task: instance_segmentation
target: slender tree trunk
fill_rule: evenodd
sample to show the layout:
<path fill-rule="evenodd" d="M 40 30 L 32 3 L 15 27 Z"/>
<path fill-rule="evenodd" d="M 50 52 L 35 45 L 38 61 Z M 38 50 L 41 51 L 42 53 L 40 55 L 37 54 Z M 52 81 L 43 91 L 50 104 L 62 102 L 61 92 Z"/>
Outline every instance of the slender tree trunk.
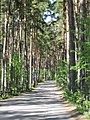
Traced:
<path fill-rule="evenodd" d="M 66 0 L 63 0 L 63 24 L 62 37 L 62 60 L 65 60 L 66 56 L 64 55 L 66 54 L 65 51 L 66 47 L 65 49 L 66 37 L 65 38 L 66 30 L 66 20 L 65 22 L 66 18 Z"/>
<path fill-rule="evenodd" d="M 70 79 L 70 27 L 69 29 L 70 25 L 69 27 L 70 23 L 70 20 L 69 15 L 70 17 L 69 6 L 69 1 L 67 1 L 67 14 L 66 12 L 67 16 L 67 24 L 66 29 L 67 27 L 66 31 L 67 29 L 67 87 L 69 92 L 71 90 Z"/>
<path fill-rule="evenodd" d="M 85 16 L 86 18 L 86 0 L 81 0 L 80 3 L 80 19 L 81 23 L 80 28 L 81 35 L 80 36 L 80 42 L 83 43 L 84 43 L 85 39 L 84 33 L 85 29 L 84 22 L 83 24 L 84 20 Z M 82 90 L 85 80 L 85 69 L 84 68 L 80 70 L 80 77 L 79 75 L 80 79 L 79 82 L 80 80 L 79 85 L 79 86 Z M 84 48 L 82 43 L 79 47 L 80 52 L 81 51 L 84 51 Z"/>
<path fill-rule="evenodd" d="M 69 0 L 69 5 L 70 19 L 70 54 L 71 60 L 70 58 L 71 67 L 75 67 L 76 63 L 75 62 L 75 29 L 74 16 L 73 4 L 73 0 Z M 76 80 L 75 82 L 76 78 L 76 70 L 72 69 L 74 70 L 71 70 L 71 75 L 72 89 L 73 93 L 75 90 L 76 84 Z"/>
<path fill-rule="evenodd" d="M 5 34 L 4 32 L 5 35 L 3 45 L 3 54 L 2 67 L 2 74 L 1 85 L 1 89 L 4 93 L 4 91 L 6 87 L 6 58 L 5 53 L 6 55 L 6 50 L 7 36 L 7 27 L 8 23 L 7 16 L 7 9 L 5 12 Z"/>
<path fill-rule="evenodd" d="M 27 25 L 26 21 L 27 23 L 26 18 L 26 6 L 27 0 L 24 0 L 24 29 L 25 35 L 24 33 L 25 46 L 25 53 L 26 67 L 26 90 L 30 89 L 29 88 L 29 82 L 28 69 L 28 63 L 27 50 Z"/>
<path fill-rule="evenodd" d="M 32 36 L 33 32 L 32 34 L 32 28 L 31 30 L 30 43 L 30 64 L 29 62 L 30 66 L 30 70 L 29 81 L 30 84 L 29 85 L 31 89 L 32 85 Z"/>
<path fill-rule="evenodd" d="M 71 0 L 67 0 L 67 7 L 68 5 L 67 10 L 67 83 L 69 91 L 71 89 L 72 89 L 73 93 L 75 91 L 76 81 L 75 83 L 76 77 L 76 72 L 73 67 L 75 67 L 75 38 L 74 34 L 75 30 L 74 21 L 74 16 L 73 5 L 73 1 Z M 71 68 L 71 73 L 70 70 L 70 66 Z M 71 86 L 71 88 L 69 87 Z M 71 85 L 70 84 L 71 82 Z"/>
<path fill-rule="evenodd" d="M 80 56 L 78 54 L 80 48 L 79 47 L 79 31 L 80 33 L 79 24 L 79 0 L 76 0 L 75 3 L 76 4 L 75 9 L 75 26 L 76 30 L 75 28 L 76 32 L 76 36 L 75 49 L 76 49 L 75 56 L 76 63 L 77 65 L 79 60 L 80 62 Z M 77 83 L 79 87 L 80 75 L 80 66 L 78 66 L 77 75 L 77 81 L 78 79 Z"/>
<path fill-rule="evenodd" d="M 38 70 L 37 75 L 37 82 L 40 82 L 40 57 L 38 57 L 38 61 L 37 65 L 38 63 L 37 68 L 37 72 Z"/>
<path fill-rule="evenodd" d="M 0 47 L 2 47 L 3 50 L 2 39 L 2 0 L 0 0 L 0 45 L 1 43 Z M 3 65 L 2 61 L 3 62 L 2 60 L 3 56 L 3 52 L 0 48 L 0 69 L 2 70 L 2 63 Z M 0 72 L 0 79 L 3 79 L 1 77 L 2 77 L 2 73 Z M 1 80 L 0 81 L 0 91 L 1 89 Z"/>

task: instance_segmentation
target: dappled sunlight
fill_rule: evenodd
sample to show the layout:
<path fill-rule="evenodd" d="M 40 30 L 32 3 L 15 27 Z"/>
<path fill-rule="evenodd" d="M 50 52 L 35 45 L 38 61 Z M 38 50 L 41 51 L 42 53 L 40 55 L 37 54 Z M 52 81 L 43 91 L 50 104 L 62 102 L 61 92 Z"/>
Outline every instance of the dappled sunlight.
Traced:
<path fill-rule="evenodd" d="M 42 120 L 72 120 L 74 115 L 70 116 L 72 115 L 68 112 L 75 110 L 69 105 L 66 104 L 68 103 L 64 100 L 62 95 L 62 91 L 59 91 L 55 84 L 52 81 L 48 81 L 44 83 L 40 83 L 37 88 L 32 91 L 33 92 L 28 92 L 20 96 L 18 96 L 14 98 L 9 99 L 2 102 L 0 102 L 0 120 Z"/>

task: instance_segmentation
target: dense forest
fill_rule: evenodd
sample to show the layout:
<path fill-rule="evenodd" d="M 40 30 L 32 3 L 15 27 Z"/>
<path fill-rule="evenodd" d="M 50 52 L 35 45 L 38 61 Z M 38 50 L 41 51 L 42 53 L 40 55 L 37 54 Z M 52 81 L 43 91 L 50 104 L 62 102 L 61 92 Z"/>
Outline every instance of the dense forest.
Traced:
<path fill-rule="evenodd" d="M 29 91 L 34 88 L 33 87 L 37 86 L 38 82 L 48 80 L 55 80 L 60 87 L 64 90 L 65 96 L 68 100 L 76 104 L 81 112 L 86 112 L 90 111 L 90 52 L 90 0 L 52 0 L 52 2 L 48 0 L 0 0 L 0 98 L 6 98 L 12 95 L 17 95 L 22 92 Z M 50 20 L 48 21 L 48 17 Z"/>

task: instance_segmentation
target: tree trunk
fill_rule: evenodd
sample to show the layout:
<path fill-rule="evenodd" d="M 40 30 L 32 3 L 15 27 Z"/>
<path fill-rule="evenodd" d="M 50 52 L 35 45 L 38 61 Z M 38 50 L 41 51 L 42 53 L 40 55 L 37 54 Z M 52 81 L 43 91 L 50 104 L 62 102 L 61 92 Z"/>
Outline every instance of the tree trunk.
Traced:
<path fill-rule="evenodd" d="M 7 39 L 8 25 L 8 20 L 7 9 L 5 12 L 5 31 L 4 36 L 5 34 L 4 38 L 3 47 L 3 54 L 2 67 L 2 72 L 1 85 L 1 90 L 4 92 L 6 88 L 6 65 L 7 53 L 7 49 L 6 51 L 7 47 Z"/>
<path fill-rule="evenodd" d="M 73 5 L 73 1 L 71 0 L 67 0 L 67 7 L 68 5 L 67 10 L 67 83 L 69 91 L 71 88 L 73 92 L 75 91 L 76 81 L 75 83 L 76 77 L 76 72 L 74 66 L 75 68 L 75 38 L 74 34 L 75 30 L 74 21 L 74 16 Z M 70 70 L 71 67 L 71 72 Z"/>
<path fill-rule="evenodd" d="M 28 69 L 28 63 L 27 50 L 27 25 L 26 21 L 27 23 L 26 18 L 26 6 L 27 0 L 24 0 L 24 33 L 25 47 L 25 54 L 26 68 L 26 90 L 29 90 L 29 82 Z"/>
<path fill-rule="evenodd" d="M 62 37 L 62 60 L 65 60 L 66 59 L 66 55 L 65 51 L 66 53 L 66 47 L 65 49 L 66 45 L 65 47 L 66 41 L 66 35 L 65 37 L 66 31 L 66 20 L 65 22 L 66 18 L 66 0 L 63 0 L 63 24 Z"/>
<path fill-rule="evenodd" d="M 30 66 L 30 70 L 29 81 L 29 85 L 31 89 L 32 87 L 32 33 L 33 35 L 32 31 L 33 32 L 31 28 L 31 30 L 30 43 L 30 62 L 29 60 L 30 64 L 29 62 Z"/>
<path fill-rule="evenodd" d="M 66 42 L 67 46 L 67 87 L 69 92 L 71 90 L 70 79 L 70 20 L 69 15 L 70 17 L 69 6 L 69 1 L 67 1 L 67 13 L 66 11 L 67 19 L 67 23 L 65 24 L 67 24 L 66 28 L 67 32 L 67 44 Z"/>
<path fill-rule="evenodd" d="M 75 29 L 74 16 L 73 4 L 73 0 L 69 0 L 69 4 L 68 2 L 69 6 L 70 18 L 70 63 L 71 67 L 75 67 L 76 63 L 75 62 Z M 76 72 L 75 68 L 72 68 L 71 73 L 71 77 L 72 89 L 73 93 L 75 91 L 76 83 Z"/>
<path fill-rule="evenodd" d="M 86 18 L 86 0 L 81 0 L 80 3 L 80 23 L 81 21 L 80 30 L 80 34 L 81 32 L 80 37 L 80 42 L 83 43 L 84 43 L 85 39 L 84 33 L 85 29 L 84 22 L 83 24 L 84 20 L 85 16 Z M 79 83 L 79 88 L 82 89 L 85 81 L 85 68 L 81 69 L 80 70 Z M 84 48 L 82 43 L 80 46 L 79 44 L 79 51 L 84 51 Z M 80 57 L 80 59 L 81 59 L 81 58 Z"/>

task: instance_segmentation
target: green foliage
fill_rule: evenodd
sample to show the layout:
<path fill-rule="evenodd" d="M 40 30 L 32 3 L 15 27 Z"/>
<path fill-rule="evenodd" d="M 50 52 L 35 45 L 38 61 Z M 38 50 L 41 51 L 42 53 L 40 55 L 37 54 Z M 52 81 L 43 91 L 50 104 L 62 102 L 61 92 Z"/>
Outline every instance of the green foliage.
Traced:
<path fill-rule="evenodd" d="M 22 60 L 19 60 L 19 53 L 17 51 L 15 54 L 14 52 L 13 61 L 12 59 L 12 64 L 14 71 L 15 80 L 18 80 L 16 79 L 20 80 L 21 78 L 22 73 L 23 75 L 22 71 L 22 67 L 23 63 Z"/>
<path fill-rule="evenodd" d="M 59 63 L 58 69 L 57 76 L 56 80 L 59 86 L 60 86 L 64 89 L 66 89 L 66 68 L 65 61 L 60 60 Z"/>
<path fill-rule="evenodd" d="M 5 99 L 9 98 L 9 95 L 7 94 L 2 94 L 4 95 L 0 96 L 0 99 Z"/>
<path fill-rule="evenodd" d="M 75 105 L 76 105 L 77 109 L 81 112 L 79 113 L 83 113 L 89 111 L 90 107 L 90 94 L 89 96 L 90 92 L 90 78 L 89 80 L 90 76 L 89 78 L 90 74 L 90 73 L 89 69 L 87 72 L 88 76 L 84 78 L 81 79 L 85 79 L 85 81 L 84 85 L 82 89 L 79 89 L 77 85 L 75 89 L 77 90 L 75 92 L 69 91 L 67 91 L 67 87 L 66 80 L 67 82 L 66 77 L 67 73 L 66 72 L 66 64 L 65 62 L 60 60 L 59 62 L 58 73 L 57 78 L 56 82 L 57 80 L 57 85 L 58 85 L 63 88 L 65 97 L 68 101 Z M 82 59 L 84 58 L 83 56 L 81 60 L 77 61 L 77 63 L 75 67 L 71 67 L 70 71 L 71 70 L 78 70 L 78 68 L 81 70 L 88 68 L 89 68 L 89 64 L 84 62 Z"/>
<path fill-rule="evenodd" d="M 23 67 L 23 63 L 24 64 L 22 60 L 19 59 L 19 53 L 17 52 L 15 52 L 13 56 L 11 66 L 8 67 L 10 67 L 8 72 L 11 72 L 7 74 L 7 76 L 9 79 L 10 84 L 11 84 L 9 89 L 10 89 L 11 94 L 14 95 L 18 95 L 21 90 L 22 92 L 22 90 L 24 87 L 24 83 L 23 82 L 25 81 L 22 81 L 22 75 L 25 79 L 25 71 Z"/>
<path fill-rule="evenodd" d="M 44 70 L 40 69 L 40 80 L 41 82 L 44 78 Z"/>
<path fill-rule="evenodd" d="M 66 91 L 64 92 L 65 96 L 66 99 L 70 102 L 76 106 L 80 113 L 84 113 L 85 111 L 89 111 L 90 106 L 90 102 L 89 99 L 85 98 L 85 94 L 83 94 L 79 91 L 81 90 L 77 90 L 74 94 L 72 91 L 68 92 Z"/>
<path fill-rule="evenodd" d="M 43 80 L 47 79 L 48 73 L 47 69 L 40 69 L 40 81 L 45 81 Z"/>

